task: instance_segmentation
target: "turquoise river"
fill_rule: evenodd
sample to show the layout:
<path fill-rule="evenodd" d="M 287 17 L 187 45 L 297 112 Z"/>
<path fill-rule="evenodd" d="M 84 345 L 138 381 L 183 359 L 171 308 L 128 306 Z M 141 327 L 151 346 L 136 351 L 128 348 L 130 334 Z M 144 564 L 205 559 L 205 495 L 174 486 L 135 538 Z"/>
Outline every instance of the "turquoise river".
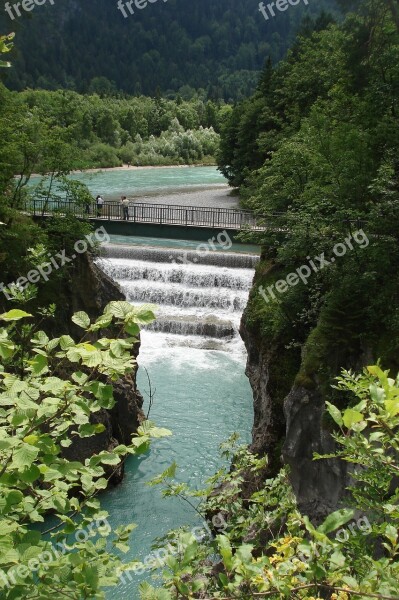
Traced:
<path fill-rule="evenodd" d="M 199 190 L 211 187 L 225 187 L 226 181 L 221 173 L 214 167 L 182 167 L 152 168 L 138 168 L 134 167 L 123 169 L 106 169 L 72 173 L 68 178 L 85 183 L 94 197 L 100 194 L 107 200 L 118 200 L 123 193 L 131 197 L 156 196 L 178 192 Z M 41 179 L 38 175 L 30 179 L 30 186 L 37 185 Z"/>
<path fill-rule="evenodd" d="M 109 513 L 112 527 L 132 522 L 138 525 L 132 535 L 131 551 L 125 556 L 127 560 L 137 557 L 142 560 L 148 555 L 155 540 L 170 530 L 183 526 L 199 526 L 202 522 L 193 509 L 177 498 L 163 498 L 160 489 L 147 486 L 146 482 L 164 470 L 174 461 L 178 464 L 177 479 L 199 489 L 222 464 L 218 446 L 234 432 L 239 432 L 244 443 L 249 441 L 253 415 L 251 388 L 245 374 L 246 353 L 238 332 L 241 315 L 246 303 L 257 258 L 250 247 L 230 246 L 224 236 L 216 251 L 212 250 L 209 255 L 191 260 L 195 253 L 195 242 L 138 238 L 113 238 L 99 264 L 121 286 L 130 302 L 136 304 L 151 302 L 158 306 L 156 324 L 143 332 L 139 358 L 138 385 L 145 398 L 145 413 L 148 408 L 148 383 L 146 369 L 155 395 L 150 417 L 159 426 L 171 429 L 173 437 L 155 441 L 147 455 L 128 460 L 123 483 L 102 495 L 102 505 Z M 139 185 L 141 190 L 153 195 L 163 195 L 180 190 L 197 192 L 224 181 L 214 168 L 136 170 L 132 188 L 126 178 L 132 176 L 133 171 L 116 171 L 88 177 L 90 187 L 110 196 L 126 189 L 132 194 Z M 108 599 L 139 599 L 138 585 L 143 578 L 151 581 L 151 573 L 136 575 L 108 592 Z M 179 261 L 179 253 L 186 256 L 185 262 Z"/>

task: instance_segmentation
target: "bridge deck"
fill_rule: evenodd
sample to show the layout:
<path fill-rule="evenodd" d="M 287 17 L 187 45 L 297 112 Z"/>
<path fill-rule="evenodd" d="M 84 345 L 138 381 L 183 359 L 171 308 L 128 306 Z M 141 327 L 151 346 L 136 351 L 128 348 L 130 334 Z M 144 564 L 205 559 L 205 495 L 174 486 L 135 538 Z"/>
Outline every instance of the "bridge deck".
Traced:
<path fill-rule="evenodd" d="M 178 225 L 188 227 L 200 227 L 239 230 L 248 229 L 261 231 L 265 229 L 264 224 L 260 222 L 252 212 L 235 209 L 200 207 L 132 202 L 129 205 L 129 222 L 136 223 L 144 223 L 158 225 Z M 113 221 L 125 221 L 123 208 L 119 202 L 105 202 L 102 209 L 98 208 L 95 203 L 87 207 L 83 207 L 73 202 L 63 200 L 46 202 L 41 199 L 35 199 L 24 209 L 35 216 L 49 216 L 53 214 L 64 214 L 68 211 L 78 217 L 91 219 Z"/>

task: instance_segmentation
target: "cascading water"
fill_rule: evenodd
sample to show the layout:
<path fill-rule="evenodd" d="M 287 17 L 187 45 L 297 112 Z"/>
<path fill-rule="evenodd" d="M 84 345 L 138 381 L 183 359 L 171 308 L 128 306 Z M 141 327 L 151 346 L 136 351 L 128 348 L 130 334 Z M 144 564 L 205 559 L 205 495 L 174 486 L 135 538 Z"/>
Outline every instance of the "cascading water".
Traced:
<path fill-rule="evenodd" d="M 127 298 L 132 304 L 151 303 L 158 305 L 157 321 L 147 328 L 153 331 L 182 336 L 201 336 L 209 338 L 209 346 L 215 348 L 215 342 L 223 339 L 225 344 L 237 337 L 239 321 L 246 304 L 253 277 L 253 269 L 259 259 L 256 255 L 213 251 L 203 252 L 183 251 L 167 248 L 145 248 L 110 244 L 104 248 L 103 258 L 98 261 L 102 269 L 111 277 L 119 283 Z M 187 344 L 187 340 L 168 339 L 169 342 Z M 198 347 L 198 341 L 190 341 Z M 202 347 L 207 347 L 203 340 Z"/>
<path fill-rule="evenodd" d="M 196 252 L 191 250 L 155 246 L 152 239 L 148 246 L 109 244 L 105 246 L 98 264 L 109 276 L 119 283 L 131 304 L 151 303 L 157 305 L 157 320 L 141 333 L 138 379 L 139 390 L 145 395 L 148 388 L 147 369 L 155 397 L 150 417 L 158 426 L 170 428 L 174 436 L 154 443 L 148 456 L 128 460 L 125 479 L 122 484 L 104 494 L 102 505 L 110 514 L 110 524 L 115 527 L 132 521 L 138 525 L 132 536 L 132 548 L 126 559 L 138 557 L 142 560 L 149 556 L 155 539 L 178 527 L 200 525 L 198 515 L 177 498 L 162 498 L 160 490 L 148 487 L 143 484 L 163 471 L 175 460 L 178 465 L 177 480 L 187 482 L 193 487 L 203 487 L 206 479 L 222 466 L 218 446 L 237 430 L 244 443 L 249 442 L 252 419 L 252 394 L 245 373 L 245 351 L 238 332 L 239 322 L 248 297 L 258 255 L 223 251 Z M 109 600 L 139 600 L 138 585 L 140 580 L 150 580 L 150 572 L 142 575 L 133 574 L 108 593 Z"/>
<path fill-rule="evenodd" d="M 184 250 L 168 248 L 141 247 L 118 244 L 109 244 L 103 247 L 102 255 L 107 258 L 113 258 L 148 261 L 158 263 L 187 264 L 192 266 L 198 264 L 237 268 L 254 268 L 259 260 L 259 256 L 252 254 L 244 254 L 233 252 L 213 251 L 210 250 L 206 251 Z"/>

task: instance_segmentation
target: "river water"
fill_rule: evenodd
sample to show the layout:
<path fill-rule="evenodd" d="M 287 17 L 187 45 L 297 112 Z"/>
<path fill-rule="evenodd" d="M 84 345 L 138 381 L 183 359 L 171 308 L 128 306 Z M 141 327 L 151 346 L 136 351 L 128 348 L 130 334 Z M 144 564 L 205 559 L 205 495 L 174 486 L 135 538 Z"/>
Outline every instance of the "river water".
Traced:
<path fill-rule="evenodd" d="M 178 192 L 223 187 L 227 184 L 222 174 L 214 167 L 179 167 L 157 168 L 140 168 L 132 167 L 125 169 L 107 169 L 74 173 L 68 176 L 69 179 L 79 181 L 86 185 L 94 197 L 100 194 L 107 200 L 117 200 L 123 195 L 131 197 L 156 196 Z M 36 176 L 31 178 L 29 185 L 34 188 L 43 178 Z"/>
<path fill-rule="evenodd" d="M 147 409 L 149 388 L 146 369 L 155 395 L 150 417 L 158 426 L 170 429 L 174 436 L 154 442 L 149 453 L 141 457 L 133 457 L 127 461 L 125 478 L 121 485 L 103 494 L 102 505 L 109 513 L 112 527 L 132 522 L 138 525 L 132 535 L 131 549 L 125 559 L 139 557 L 142 561 L 151 551 L 151 546 L 155 539 L 180 526 L 199 526 L 198 514 L 178 498 L 163 498 L 160 489 L 146 486 L 146 482 L 164 470 L 175 460 L 178 465 L 177 480 L 186 482 L 195 488 L 203 487 L 206 479 L 223 464 L 218 451 L 219 445 L 234 432 L 239 432 L 243 443 L 249 442 L 253 415 L 251 390 L 244 372 L 246 358 L 244 346 L 238 334 L 239 321 L 247 300 L 257 258 L 250 247 L 227 246 L 223 238 L 223 246 L 199 256 L 195 249 L 195 242 L 116 238 L 104 250 L 104 257 L 98 261 L 104 271 L 120 284 L 132 304 L 153 303 L 157 305 L 157 322 L 142 332 L 138 377 L 139 388 L 146 398 L 145 413 Z M 109 599 L 139 599 L 138 584 L 143 579 L 150 579 L 147 573 L 141 576 L 135 575 L 107 593 Z"/>

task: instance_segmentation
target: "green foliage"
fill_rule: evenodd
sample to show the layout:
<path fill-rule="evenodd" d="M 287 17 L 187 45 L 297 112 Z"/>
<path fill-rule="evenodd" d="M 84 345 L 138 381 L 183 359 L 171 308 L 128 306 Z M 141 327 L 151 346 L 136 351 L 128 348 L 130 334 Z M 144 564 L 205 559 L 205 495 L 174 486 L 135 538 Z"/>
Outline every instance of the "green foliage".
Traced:
<path fill-rule="evenodd" d="M 317 386 L 325 396 L 341 367 L 356 368 L 362 356 L 380 357 L 388 367 L 398 370 L 399 326 L 396 302 L 399 286 L 397 274 L 399 264 L 397 224 L 399 216 L 398 105 L 399 75 L 398 65 L 399 33 L 393 3 L 372 0 L 354 4 L 357 11 L 338 24 L 324 22 L 313 28 L 306 28 L 284 61 L 275 67 L 267 62 L 255 94 L 248 100 L 236 106 L 227 118 L 222 129 L 219 164 L 232 185 L 239 186 L 243 205 L 264 216 L 269 229 L 260 234 L 245 233 L 245 240 L 260 242 L 264 250 L 246 315 L 248 326 L 255 335 L 272 347 L 282 348 L 284 356 L 302 347 L 300 369 L 289 375 L 288 385 Z M 327 268 L 311 273 L 307 285 L 300 282 L 278 297 L 278 301 L 268 303 L 257 293 L 261 284 L 264 289 L 324 253 L 327 260 L 332 257 L 335 244 L 343 243 L 361 228 L 370 240 L 367 247 L 356 244 Z M 273 375 L 268 384 L 271 390 L 281 388 Z M 281 403 L 285 396 L 279 392 L 272 400 Z M 338 389 L 335 398 L 338 403 L 342 395 Z M 282 354 L 278 351 L 275 360 L 280 362 Z"/>
<path fill-rule="evenodd" d="M 122 162 L 118 157 L 114 148 L 104 143 L 99 142 L 92 145 L 90 147 L 87 159 L 87 166 L 90 166 L 94 168 L 111 168 L 115 167 L 122 166 Z"/>
<path fill-rule="evenodd" d="M 148 307 L 135 308 L 122 302 L 111 302 L 94 324 L 84 312 L 75 314 L 73 321 L 83 329 L 83 339 L 77 343 L 69 335 L 51 339 L 32 322 L 32 315 L 16 308 L 0 316 L 0 321 L 6 325 L 0 328 L 0 513 L 2 522 L 0 534 L 0 594 L 5 600 L 32 596 L 46 598 L 66 596 L 70 598 L 105 598 L 104 588 L 118 584 L 118 574 L 123 568 L 119 555 L 111 550 L 109 542 L 121 552 L 127 552 L 130 534 L 134 527 L 127 524 L 113 532 L 96 496 L 107 487 L 108 480 L 125 458 L 148 450 L 151 439 L 170 435 L 169 431 L 144 421 L 129 445 L 118 446 L 111 451 L 100 451 L 82 462 L 66 460 L 62 449 L 70 447 L 75 439 L 95 436 L 105 429 L 95 417 L 104 409 L 110 409 L 114 406 L 113 383 L 134 369 L 133 349 L 138 338 L 131 336 L 131 326 L 152 320 L 153 314 Z M 108 336 L 93 341 L 93 333 L 105 328 Z M 44 522 L 51 512 L 56 524 L 48 528 Z M 119 331 L 120 338 L 109 338 L 113 331 Z M 55 552 L 58 543 L 65 552 Z M 42 527 L 32 529 L 32 525 L 41 523 Z M 67 553 L 63 545 L 68 539 Z"/>
<path fill-rule="evenodd" d="M 185 131 L 176 117 L 174 118 L 167 131 L 162 132 L 158 138 L 152 136 L 145 142 L 137 135 L 135 143 L 129 142 L 118 151 L 118 155 L 134 165 L 138 164 L 142 166 L 158 164 L 172 164 L 213 163 L 215 154 L 218 149 L 219 137 L 212 127 L 208 128 L 200 127 L 194 130 L 190 129 Z"/>
<path fill-rule="evenodd" d="M 397 501 L 398 490 L 395 485 L 399 469 L 397 464 L 399 420 L 399 379 L 390 379 L 388 371 L 384 371 L 378 366 L 370 366 L 361 377 L 345 370 L 338 380 L 337 389 L 351 394 L 351 406 L 342 412 L 329 404 L 328 411 L 339 428 L 339 432 L 333 435 L 342 449 L 337 455 L 349 462 L 358 465 L 353 472 L 353 478 L 361 484 L 352 487 L 352 493 L 360 510 L 372 511 L 375 519 L 390 522 L 390 514 L 398 515 L 393 506 Z"/>
<path fill-rule="evenodd" d="M 10 52 L 13 46 L 12 42 L 10 41 L 14 38 L 14 34 L 10 34 L 5 36 L 0 36 L 0 54 L 4 54 Z M 11 62 L 0 61 L 0 68 L 9 67 L 11 66 Z"/>
<path fill-rule="evenodd" d="M 67 256 L 73 254 L 74 244 L 91 232 L 92 228 L 87 222 L 80 221 L 70 214 L 36 223 L 20 210 L 35 199 L 36 207 L 45 211 L 53 201 L 67 198 L 82 207 L 93 201 L 88 189 L 78 181 L 70 180 L 65 177 L 71 170 L 76 152 L 71 145 L 70 131 L 57 125 L 49 115 L 41 114 L 34 108 L 28 110 L 17 97 L 0 85 L 0 133 L 2 140 L 0 147 L 0 220 L 3 224 L 0 228 L 0 256 L 1 282 L 6 287 L 27 275 L 30 271 L 63 251 Z M 11 295 L 19 302 L 32 301 L 36 307 L 51 303 L 58 296 L 61 284 L 67 284 L 73 267 L 72 263 L 65 263 L 62 269 L 52 271 L 52 281 L 45 285 L 31 286 L 29 299 L 26 293 L 14 287 Z M 45 175 L 36 187 L 27 186 L 34 171 Z M 0 294 L 0 310 L 6 310 L 6 296 Z"/>
<path fill-rule="evenodd" d="M 15 150 L 14 169 L 21 177 L 21 187 L 25 188 L 27 174 L 32 172 L 62 176 L 73 169 L 118 167 L 125 163 L 136 165 L 153 165 L 213 162 L 218 146 L 219 136 L 217 132 L 223 120 L 225 106 L 196 98 L 185 102 L 146 98 L 102 98 L 97 95 L 85 96 L 73 92 L 59 91 L 29 91 L 11 95 L 22 126 L 11 134 Z"/>
<path fill-rule="evenodd" d="M 188 5 L 175 0 L 152 4 L 125 19 L 117 7 L 106 0 L 97 0 L 95 11 L 83 4 L 77 12 L 72 4 L 45 6 L 18 19 L 18 44 L 20 54 L 12 60 L 16 67 L 7 78 L 13 89 L 37 88 L 55 90 L 61 88 L 99 94 L 103 98 L 118 94 L 146 95 L 158 98 L 162 95 L 189 100 L 194 97 L 239 101 L 254 91 L 258 72 L 269 55 L 275 63 L 280 60 L 291 45 L 303 19 L 317 16 L 324 10 L 335 10 L 335 0 L 320 0 L 307 6 L 302 2 L 283 13 L 276 12 L 276 17 L 266 22 L 258 10 L 258 3 L 254 4 L 249 0 L 204 0 L 199 4 Z M 54 47 L 63 48 L 56 56 L 51 52 Z M 9 20 L 4 12 L 4 21 Z"/>
<path fill-rule="evenodd" d="M 161 593 L 168 591 L 172 599 L 195 598 L 222 598 L 226 600 L 252 600 L 256 597 L 269 597 L 273 600 L 327 598 L 331 600 L 346 600 L 354 596 L 396 599 L 399 573 L 399 519 L 397 486 L 399 437 L 399 376 L 394 380 L 378 366 L 372 366 L 359 376 L 345 371 L 336 386 L 344 393 L 349 394 L 351 407 L 342 411 L 329 402 L 328 409 L 339 428 L 334 435 L 338 447 L 335 455 L 350 463 L 355 483 L 350 489 L 349 505 L 331 514 L 317 526 L 298 511 L 285 467 L 274 479 L 258 478 L 265 466 L 265 459 L 259 459 L 237 444 L 236 435 L 222 448 L 224 456 L 233 456 L 234 470 L 223 469 L 209 481 L 209 488 L 202 492 L 207 498 L 204 510 L 209 515 L 223 515 L 223 532 L 215 530 L 204 541 L 188 533 L 179 536 L 179 551 L 168 558 L 163 574 L 163 591 L 156 591 L 147 584 L 142 587 L 142 598 L 162 598 Z M 174 475 L 165 472 L 165 478 Z"/>

